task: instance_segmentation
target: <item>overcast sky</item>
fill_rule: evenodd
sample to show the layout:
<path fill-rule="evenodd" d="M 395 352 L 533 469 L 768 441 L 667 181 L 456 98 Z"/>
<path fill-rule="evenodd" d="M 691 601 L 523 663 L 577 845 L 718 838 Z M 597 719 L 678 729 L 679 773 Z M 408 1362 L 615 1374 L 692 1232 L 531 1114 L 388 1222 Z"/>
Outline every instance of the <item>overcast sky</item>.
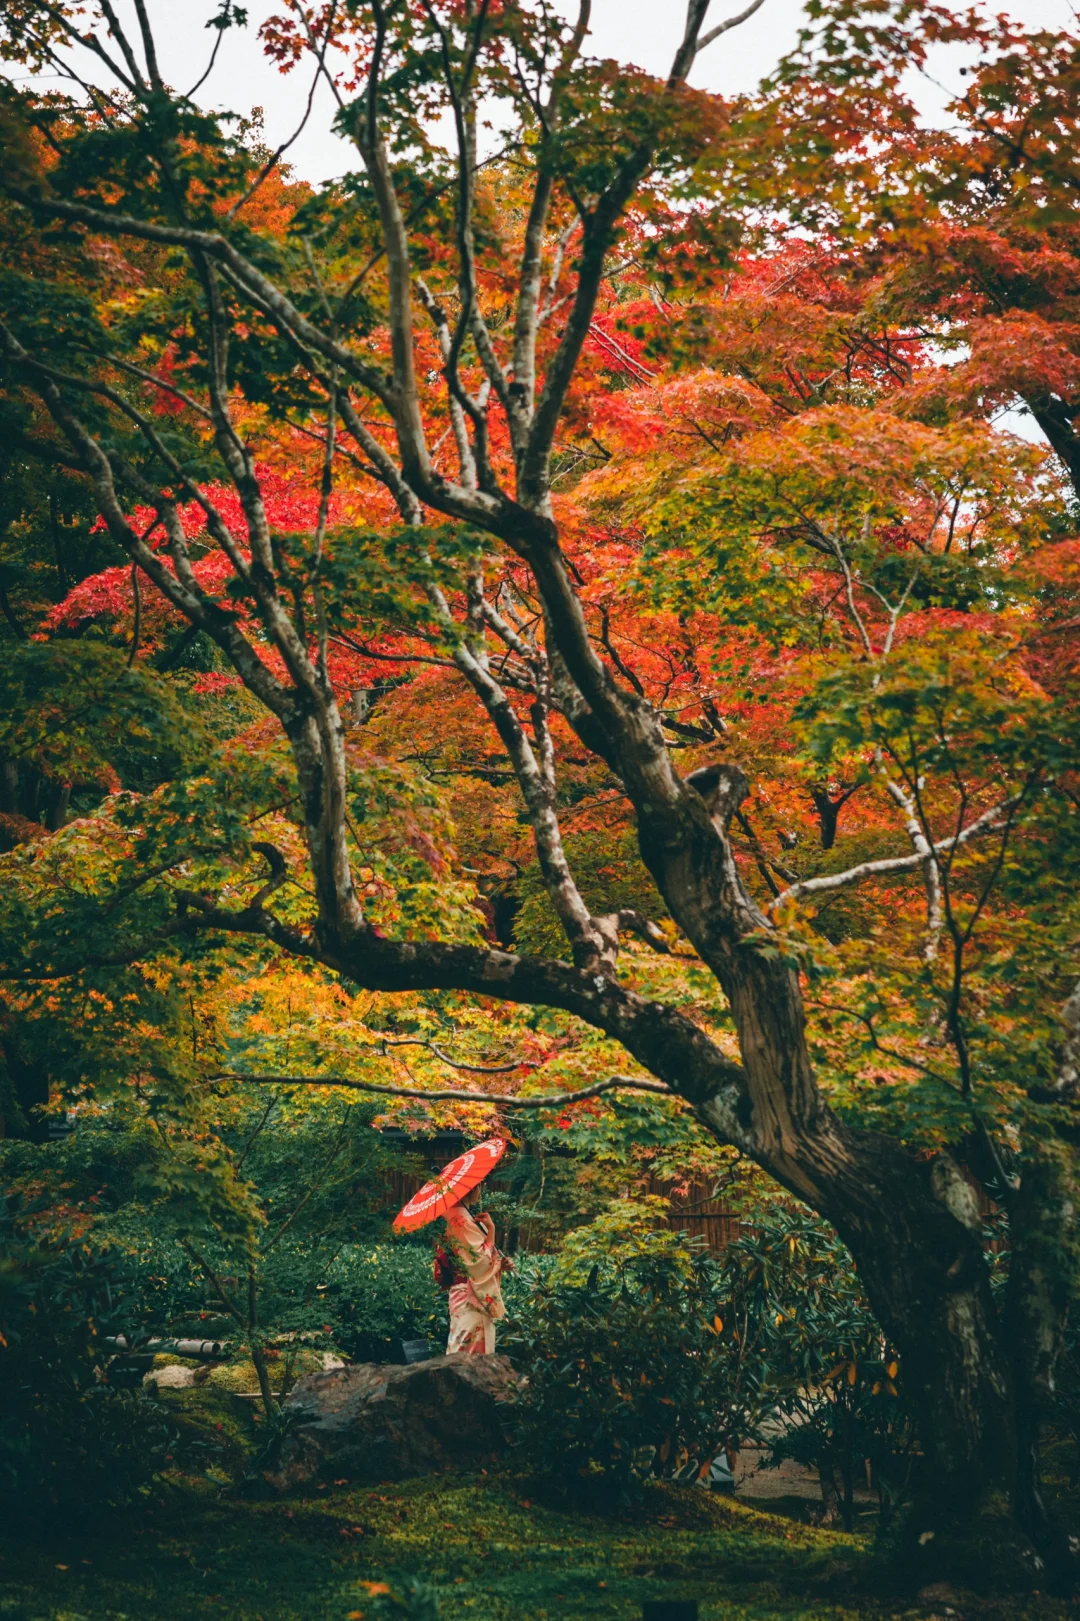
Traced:
<path fill-rule="evenodd" d="M 279 0 L 247 0 L 248 27 L 227 33 L 215 71 L 199 98 L 206 105 L 247 115 L 255 105 L 264 109 L 266 140 L 272 147 L 287 139 L 300 121 L 312 78 L 305 64 L 284 77 L 263 56 L 253 36 L 263 18 L 285 8 Z M 726 93 L 752 90 L 796 41 L 803 0 L 765 0 L 761 10 L 745 24 L 714 42 L 698 59 L 691 80 L 700 87 Z M 681 33 L 685 0 L 594 0 L 590 53 L 631 63 L 658 75 L 667 69 Z M 201 77 L 213 40 L 204 23 L 217 11 L 216 0 L 148 0 L 165 77 L 178 89 L 187 89 Z M 313 181 L 328 179 L 356 166 L 355 154 L 331 133 L 332 108 L 328 91 L 318 95 L 312 119 L 287 156 L 298 176 Z M 1062 27 L 1075 17 L 1067 0 L 994 0 L 992 10 L 1004 9 L 1029 26 Z M 941 55 L 932 66 L 937 83 L 912 83 L 912 93 L 931 117 L 960 83 L 956 70 L 962 58 Z M 710 24 L 741 8 L 740 0 L 712 0 Z M 124 17 L 132 16 L 131 0 L 118 0 Z"/>

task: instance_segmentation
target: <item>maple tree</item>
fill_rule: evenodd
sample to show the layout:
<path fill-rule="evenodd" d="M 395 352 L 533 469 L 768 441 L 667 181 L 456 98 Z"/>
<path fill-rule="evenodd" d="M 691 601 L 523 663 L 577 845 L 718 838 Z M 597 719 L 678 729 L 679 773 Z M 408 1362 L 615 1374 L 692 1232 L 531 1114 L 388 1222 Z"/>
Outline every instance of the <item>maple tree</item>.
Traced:
<path fill-rule="evenodd" d="M 872 244 L 878 272 L 885 270 L 876 305 L 887 320 L 931 340 L 955 362 L 928 381 L 922 409 L 985 414 L 1021 401 L 1067 469 L 1074 486 L 1080 472 L 1073 421 L 1077 409 L 1075 304 L 1077 167 L 1072 145 L 1078 64 L 1077 41 L 1070 31 L 1028 30 L 1003 15 L 993 18 L 905 0 L 867 8 L 834 0 L 820 7 L 773 83 L 791 124 L 814 134 L 783 149 L 773 130 L 773 149 L 795 197 L 795 209 Z M 964 49 L 969 59 L 945 129 L 923 127 L 903 75 L 940 44 Z"/>
<path fill-rule="evenodd" d="M 666 81 L 587 58 L 588 4 L 570 24 L 527 4 L 290 6 L 263 29 L 264 44 L 292 72 L 304 64 L 331 87 L 362 171 L 320 191 L 284 181 L 276 162 L 169 88 L 144 4 L 130 39 L 110 6 L 59 8 L 18 0 L 4 15 L 3 52 L 20 63 L 66 65 L 80 43 L 112 83 L 79 99 L 10 88 L 3 330 L 7 428 L 21 455 L 85 480 L 122 564 L 90 574 L 39 620 L 42 637 L 104 631 L 126 646 L 127 692 L 193 630 L 218 652 L 191 683 L 209 721 L 229 701 L 232 740 L 203 775 L 168 772 L 156 793 L 114 794 L 90 833 L 61 833 L 49 859 L 61 868 L 95 839 L 94 878 L 60 910 L 35 910 L 40 857 L 26 844 L 10 859 L 30 981 L 49 994 L 96 949 L 117 967 L 207 959 L 247 938 L 322 998 L 333 978 L 439 1025 L 425 998 L 449 997 L 461 1029 L 513 1033 L 519 1096 L 522 1058 L 598 1097 L 620 1084 L 653 1088 L 837 1227 L 899 1358 L 926 1460 L 905 1532 L 911 1559 L 934 1571 L 1002 1485 L 1024 1532 L 1062 1569 L 1069 1549 L 1039 1495 L 1038 1438 L 1073 1285 L 1072 1146 L 1077 1089 L 1075 962 L 1075 518 L 1047 457 L 993 432 L 987 416 L 1019 393 L 1071 468 L 1070 169 L 1051 140 L 1009 156 L 1012 191 L 985 175 L 1017 100 L 1031 129 L 1062 121 L 1071 38 L 1009 34 L 1021 75 L 992 59 L 969 98 L 987 147 L 923 137 L 895 88 L 902 51 L 961 25 L 937 12 L 838 4 L 784 72 L 788 104 L 738 108 L 686 86 L 695 55 L 717 32 L 696 0 Z M 1005 1301 L 994 1298 L 973 1179 L 1007 1212 L 1013 1263 Z M 351 1061 L 348 1029 L 296 1081 L 376 1086 Z M 814 234 L 754 229 L 763 204 L 813 216 Z M 903 207 L 868 209 L 901 170 Z M 488 121 L 512 131 L 489 157 L 478 144 Z M 944 367 L 941 339 L 969 343 L 970 358 Z M 437 113 L 455 130 L 450 152 L 431 135 Z"/>

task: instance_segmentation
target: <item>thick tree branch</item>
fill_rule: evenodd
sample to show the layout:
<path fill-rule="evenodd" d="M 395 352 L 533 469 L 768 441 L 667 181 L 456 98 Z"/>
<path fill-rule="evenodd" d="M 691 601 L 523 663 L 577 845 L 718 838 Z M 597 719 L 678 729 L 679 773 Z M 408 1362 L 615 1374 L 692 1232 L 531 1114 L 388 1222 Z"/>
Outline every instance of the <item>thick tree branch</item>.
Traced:
<path fill-rule="evenodd" d="M 388 940 L 367 929 L 341 944 L 324 943 L 314 935 L 283 924 L 269 912 L 251 907 L 237 911 L 221 908 L 206 896 L 183 891 L 179 898 L 192 926 L 231 933 L 249 933 L 267 938 L 289 953 L 318 961 L 367 990 L 402 992 L 438 989 L 458 990 L 499 1001 L 557 1007 L 620 1041 L 637 1061 L 696 1106 L 728 1088 L 742 1091 L 744 1070 L 680 1010 L 644 997 L 603 974 L 592 974 L 562 962 L 479 947 L 438 942 Z"/>
<path fill-rule="evenodd" d="M 701 51 L 724 33 L 731 30 L 745 22 L 759 10 L 765 0 L 754 0 L 743 10 L 727 19 L 714 27 L 698 39 L 697 46 L 697 51 Z"/>
<path fill-rule="evenodd" d="M 886 790 L 903 814 L 906 830 L 921 864 L 927 896 L 927 932 L 922 954 L 924 962 L 931 963 L 936 958 L 944 921 L 941 875 L 935 850 L 931 846 L 919 817 L 917 805 L 901 784 L 883 773 Z"/>
<path fill-rule="evenodd" d="M 67 406 L 55 382 L 37 367 L 37 390 L 56 423 L 76 452 L 82 469 L 89 475 L 111 536 L 144 571 L 165 597 L 189 620 L 207 632 L 221 646 L 248 687 L 273 714 L 283 716 L 287 700 L 286 691 L 258 657 L 237 626 L 233 613 L 222 610 L 198 585 L 190 571 L 186 580 L 174 545 L 175 575 L 129 524 L 116 489 L 111 462 L 95 438 Z M 0 324 L 0 338 L 10 359 L 22 367 L 35 369 L 31 358 L 6 327 Z M 169 522 L 176 510 L 163 500 L 158 507 L 172 537 L 180 526 Z"/>
<path fill-rule="evenodd" d="M 457 640 L 453 652 L 455 663 L 480 698 L 509 756 L 528 811 L 538 857 L 547 891 L 565 932 L 577 965 L 605 972 L 613 971 L 617 938 L 606 937 L 600 921 L 593 918 L 583 900 L 565 854 L 556 805 L 553 753 L 542 695 L 538 695 L 532 708 L 535 748 L 506 694 L 491 674 L 481 639 L 471 646 L 464 640 Z M 446 629 L 453 631 L 453 620 L 441 592 L 430 593 Z"/>
<path fill-rule="evenodd" d="M 9 184 L 5 190 L 32 212 L 82 223 L 109 236 L 131 236 L 148 241 L 181 246 L 220 262 L 244 289 L 275 311 L 300 338 L 376 396 L 392 414 L 396 397 L 391 379 L 306 319 L 286 295 L 220 234 L 184 226 L 164 225 L 114 210 L 72 202 Z"/>
<path fill-rule="evenodd" d="M 579 0 L 578 17 L 566 43 L 552 82 L 546 107 L 542 111 L 542 138 L 537 152 L 536 175 L 526 226 L 518 282 L 518 300 L 515 315 L 513 358 L 513 381 L 509 390 L 512 441 L 517 455 L 524 449 L 534 410 L 536 383 L 536 344 L 539 325 L 544 239 L 554 188 L 554 180 L 548 148 L 558 127 L 561 95 L 570 71 L 581 52 L 591 17 L 591 0 Z M 565 242 L 560 238 L 551 282 L 554 289 L 565 252 Z"/>
<path fill-rule="evenodd" d="M 378 1052 L 383 1055 L 391 1049 L 408 1046 L 422 1047 L 432 1052 L 440 1061 L 453 1068 L 474 1073 L 494 1074 L 499 1073 L 509 1074 L 524 1069 L 535 1067 L 529 1060 L 521 1060 L 498 1065 L 478 1065 L 452 1059 L 433 1041 L 421 1038 L 394 1038 L 382 1037 L 378 1044 Z"/>
<path fill-rule="evenodd" d="M 1058 1050 L 1055 1074 L 1049 1085 L 1030 1088 L 1030 1094 L 1035 1101 L 1048 1102 L 1074 1103 L 1080 1099 L 1080 981 L 1079 979 L 1062 1007 L 1060 1017 L 1065 1034 Z"/>

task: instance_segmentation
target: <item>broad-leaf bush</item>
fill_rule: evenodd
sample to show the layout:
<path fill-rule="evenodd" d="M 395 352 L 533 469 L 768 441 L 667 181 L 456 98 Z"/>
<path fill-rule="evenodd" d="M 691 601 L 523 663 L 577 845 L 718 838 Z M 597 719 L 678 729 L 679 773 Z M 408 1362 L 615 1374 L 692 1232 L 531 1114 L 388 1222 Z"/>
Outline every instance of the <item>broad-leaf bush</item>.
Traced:
<path fill-rule="evenodd" d="M 602 1272 L 598 1261 L 585 1281 L 542 1283 L 516 1316 L 505 1344 L 525 1381 L 516 1434 L 523 1461 L 559 1493 L 624 1499 L 635 1494 L 648 1474 L 667 1474 L 692 1455 L 704 1466 L 733 1434 L 755 1433 L 771 1404 L 762 1382 L 763 1361 L 755 1352 L 760 1324 L 749 1325 L 740 1335 L 727 1320 L 723 1268 L 714 1258 L 686 1244 L 619 1259 Z"/>
<path fill-rule="evenodd" d="M 799 1211 L 777 1210 L 733 1243 L 724 1255 L 724 1268 L 731 1299 L 740 1299 L 747 1320 L 762 1325 L 766 1362 L 761 1381 L 772 1392 L 782 1428 L 771 1440 L 766 1460 L 774 1465 L 791 1458 L 818 1471 L 827 1519 L 842 1519 L 846 1530 L 853 1529 L 854 1488 L 868 1463 L 885 1523 L 907 1489 L 916 1438 L 902 1396 L 900 1363 L 871 1312 L 846 1250 L 830 1228 Z"/>
<path fill-rule="evenodd" d="M 789 1456 L 819 1470 L 827 1512 L 851 1523 L 854 1481 L 869 1460 L 885 1510 L 902 1494 L 915 1438 L 902 1399 L 899 1364 L 871 1313 L 846 1252 L 834 1233 L 803 1211 L 778 1209 L 761 1218 L 717 1258 L 659 1224 L 659 1200 L 614 1202 L 598 1219 L 572 1234 L 547 1277 L 519 1307 L 507 1344 L 525 1379 L 517 1435 L 527 1465 L 561 1492 L 632 1496 L 648 1474 L 669 1475 L 694 1457 L 701 1473 L 724 1445 L 760 1441 L 773 1464 Z"/>

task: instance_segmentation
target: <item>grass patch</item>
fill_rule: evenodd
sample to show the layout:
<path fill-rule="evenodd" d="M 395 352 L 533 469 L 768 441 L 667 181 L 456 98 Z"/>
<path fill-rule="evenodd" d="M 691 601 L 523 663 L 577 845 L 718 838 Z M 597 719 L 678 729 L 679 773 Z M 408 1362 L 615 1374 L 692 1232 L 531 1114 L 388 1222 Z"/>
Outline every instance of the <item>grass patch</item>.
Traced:
<path fill-rule="evenodd" d="M 438 1588 L 443 1621 L 542 1621 L 578 1616 L 584 1621 L 632 1621 L 646 1598 L 699 1598 L 705 1621 L 844 1621 L 856 1617 L 928 1616 L 927 1608 L 876 1603 L 864 1585 L 869 1561 L 867 1546 L 857 1538 L 818 1530 L 692 1490 L 658 1487 L 634 1521 L 558 1512 L 534 1503 L 523 1480 L 507 1475 L 443 1475 L 379 1489 L 332 1487 L 307 1499 L 241 1502 L 175 1478 L 140 1511 L 95 1527 L 44 1526 L 36 1536 L 0 1537 L 0 1616 L 5 1621 L 288 1621 L 343 1621 L 351 1613 L 377 1614 L 361 1584 L 401 1570 L 421 1575 Z M 979 1613 L 1055 1621 L 1068 1613 L 1065 1605 L 1029 1598 L 1012 1606 L 982 1606 Z"/>

